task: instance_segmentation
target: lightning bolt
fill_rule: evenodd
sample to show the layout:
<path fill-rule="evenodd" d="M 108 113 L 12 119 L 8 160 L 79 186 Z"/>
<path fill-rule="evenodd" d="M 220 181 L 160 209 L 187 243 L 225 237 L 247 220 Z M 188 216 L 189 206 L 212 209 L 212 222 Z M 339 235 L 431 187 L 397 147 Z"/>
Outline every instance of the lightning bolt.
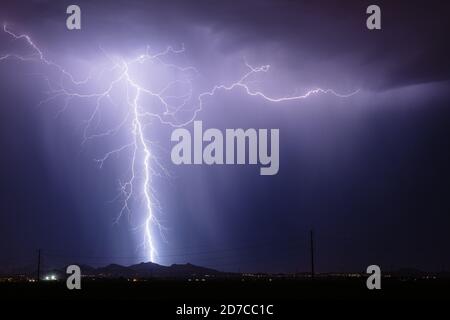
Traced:
<path fill-rule="evenodd" d="M 185 50 L 184 45 L 180 50 L 169 47 L 159 53 L 151 54 L 149 47 L 140 55 L 130 60 L 111 56 L 102 47 L 99 47 L 108 64 L 99 70 L 91 71 L 85 79 L 78 80 L 62 66 L 46 58 L 43 52 L 28 34 L 15 34 L 4 24 L 2 30 L 14 40 L 25 41 L 31 52 L 28 56 L 11 53 L 0 56 L 0 61 L 13 59 L 24 62 L 38 62 L 57 71 L 60 76 L 58 81 L 53 80 L 48 76 L 42 75 L 49 89 L 47 98 L 38 104 L 43 105 L 62 98 L 64 102 L 59 112 L 65 111 L 75 99 L 86 99 L 94 101 L 94 106 L 90 115 L 84 124 L 82 145 L 92 140 L 108 136 L 114 136 L 126 128 L 131 137 L 130 142 L 113 149 L 96 160 L 101 169 L 111 157 L 127 152 L 131 153 L 130 174 L 124 182 L 119 182 L 119 196 L 122 206 L 115 220 L 117 224 L 124 214 L 131 215 L 136 196 L 144 202 L 145 220 L 142 225 L 143 233 L 143 245 L 151 262 L 155 262 L 158 257 L 154 232 L 156 228 L 163 235 L 164 228 L 156 216 L 155 209 L 161 209 L 152 185 L 153 176 L 169 175 L 167 171 L 159 159 L 152 152 L 154 144 L 146 135 L 146 128 L 155 119 L 161 123 L 175 128 L 186 126 L 194 121 L 203 108 L 205 99 L 213 96 L 219 91 L 231 91 L 239 88 L 246 94 L 274 103 L 302 100 L 318 94 L 331 94 L 340 98 L 346 98 L 355 95 L 359 90 L 346 94 L 340 94 L 331 89 L 316 88 L 300 95 L 272 97 L 261 91 L 252 89 L 250 79 L 259 74 L 269 72 L 270 65 L 255 67 L 245 62 L 248 71 L 236 81 L 229 84 L 217 84 L 207 91 L 195 93 L 194 81 L 199 72 L 193 66 L 181 66 L 166 62 L 170 56 L 183 54 Z M 113 95 L 124 88 L 126 92 L 126 114 L 117 126 L 102 132 L 96 131 L 102 108 L 107 104 L 114 104 Z M 176 71 L 177 78 L 164 84 L 157 89 L 152 89 L 140 83 L 133 69 L 148 68 L 150 72 L 155 67 L 162 68 L 167 71 Z M 86 93 L 82 86 L 90 83 L 99 78 L 104 85 L 102 90 Z M 180 119 L 178 115 L 188 110 L 191 114 L 187 119 Z M 145 105 L 145 99 L 149 99 L 153 103 Z"/>

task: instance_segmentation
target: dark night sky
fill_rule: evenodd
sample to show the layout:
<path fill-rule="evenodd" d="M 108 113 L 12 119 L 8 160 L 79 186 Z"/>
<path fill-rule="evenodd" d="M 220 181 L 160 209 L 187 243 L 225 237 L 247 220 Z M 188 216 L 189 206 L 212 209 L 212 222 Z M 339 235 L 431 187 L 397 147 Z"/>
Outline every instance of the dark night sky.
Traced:
<path fill-rule="evenodd" d="M 308 266 L 308 230 L 315 229 L 317 248 L 317 267 L 319 271 L 361 271 L 371 264 L 379 264 L 383 269 L 413 267 L 429 270 L 450 269 L 450 142 L 450 86 L 449 5 L 442 1 L 375 1 L 382 9 L 382 31 L 367 31 L 365 9 L 372 1 L 203 1 L 77 1 L 82 10 L 82 31 L 68 32 L 65 27 L 65 9 L 73 1 L 1 1 L 0 19 L 7 22 L 13 30 L 30 34 L 47 56 L 79 76 L 85 75 L 89 65 L 97 64 L 102 56 L 99 45 L 111 53 L 130 57 L 149 45 L 156 49 L 185 44 L 186 59 L 200 71 L 203 87 L 234 80 L 244 71 L 243 58 L 254 65 L 271 64 L 272 71 L 261 78 L 263 90 L 277 96 L 301 92 L 316 87 L 332 88 L 340 92 L 361 91 L 356 95 L 345 99 L 323 94 L 306 100 L 274 104 L 245 94 L 241 91 L 222 92 L 207 100 L 199 117 L 207 128 L 280 128 L 280 171 L 277 176 L 263 177 L 255 166 L 174 166 L 170 160 L 170 128 L 156 124 L 150 131 L 166 150 L 158 154 L 172 175 L 153 180 L 163 210 L 159 214 L 164 225 L 166 242 L 158 238 L 159 262 L 165 264 L 189 262 L 228 270 L 283 271 L 307 270 Z M 113 225 L 121 204 L 113 202 L 127 157 L 121 158 L 100 169 L 93 160 L 114 145 L 114 140 L 100 141 L 81 147 L 80 125 L 93 103 L 75 101 L 68 111 L 57 117 L 58 103 L 35 107 L 44 96 L 45 84 L 38 75 L 48 70 L 36 63 L 0 61 L 0 266 L 7 267 L 33 263 L 37 248 L 44 249 L 46 264 L 75 262 L 96 264 L 117 263 L 129 264 L 143 260 L 139 244 L 141 233 L 125 218 Z M 26 52 L 27 47 L 0 34 L 0 52 Z"/>

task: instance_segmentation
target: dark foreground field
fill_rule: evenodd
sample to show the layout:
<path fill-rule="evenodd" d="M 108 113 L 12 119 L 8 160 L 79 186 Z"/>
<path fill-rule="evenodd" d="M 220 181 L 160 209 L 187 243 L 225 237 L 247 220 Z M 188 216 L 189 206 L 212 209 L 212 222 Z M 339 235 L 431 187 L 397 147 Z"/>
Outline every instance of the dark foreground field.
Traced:
<path fill-rule="evenodd" d="M 71 314 L 78 311 L 82 317 L 88 312 L 92 315 L 92 310 L 100 315 L 107 311 L 130 317 L 133 312 L 140 316 L 144 312 L 149 319 L 232 319 L 236 320 L 255 319 L 302 319 L 308 309 L 315 313 L 336 314 L 342 312 L 347 316 L 351 313 L 361 314 L 359 309 L 369 310 L 371 314 L 378 311 L 382 317 L 385 311 L 379 311 L 383 301 L 387 302 L 402 314 L 415 306 L 424 306 L 424 299 L 435 304 L 433 300 L 450 300 L 450 280 L 413 280 L 405 281 L 390 279 L 382 279 L 382 290 L 368 291 L 363 278 L 354 279 L 307 279 L 299 280 L 273 279 L 243 280 L 237 279 L 200 281 L 162 280 L 136 281 L 118 280 L 102 281 L 83 280 L 81 290 L 68 290 L 63 282 L 19 283 L 0 283 L 0 305 L 10 306 L 10 310 L 22 310 L 33 313 L 37 310 L 62 314 L 56 309 L 70 310 Z M 230 304 L 237 305 L 273 305 L 271 310 L 275 313 L 271 315 L 219 314 L 223 307 Z M 212 310 L 208 317 L 201 315 L 178 315 L 177 310 L 184 306 L 208 306 Z M 89 306 L 88 311 L 83 311 L 85 306 Z"/>
<path fill-rule="evenodd" d="M 101 300 L 105 299 L 124 300 L 134 299 L 167 302 L 173 301 L 189 303 L 201 302 L 210 303 L 255 302 L 274 302 L 308 300 L 358 300 L 362 301 L 391 300 L 420 300 L 425 299 L 450 300 L 450 279 L 408 280 L 382 279 L 382 290 L 367 290 L 363 277 L 355 279 L 307 279 L 297 280 L 273 279 L 243 280 L 239 279 L 199 281 L 169 280 L 151 280 L 134 282 L 125 280 L 83 280 L 81 290 L 67 290 L 65 282 L 17 283 L 0 283 L 0 297 L 4 299 L 71 300 Z"/>

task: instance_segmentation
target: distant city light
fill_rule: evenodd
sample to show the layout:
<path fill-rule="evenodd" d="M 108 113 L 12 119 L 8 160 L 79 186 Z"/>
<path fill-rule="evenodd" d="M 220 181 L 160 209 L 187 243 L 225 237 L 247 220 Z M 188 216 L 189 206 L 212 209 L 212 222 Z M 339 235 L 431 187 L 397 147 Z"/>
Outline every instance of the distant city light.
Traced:
<path fill-rule="evenodd" d="M 48 275 L 44 277 L 44 280 L 47 281 L 53 281 L 57 280 L 57 279 L 56 275 Z"/>

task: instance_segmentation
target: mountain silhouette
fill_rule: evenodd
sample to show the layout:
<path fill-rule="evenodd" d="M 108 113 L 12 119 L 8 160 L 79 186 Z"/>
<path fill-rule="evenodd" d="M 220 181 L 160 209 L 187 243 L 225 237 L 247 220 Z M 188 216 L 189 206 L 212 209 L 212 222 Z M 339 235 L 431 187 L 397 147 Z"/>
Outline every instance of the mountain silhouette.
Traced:
<path fill-rule="evenodd" d="M 124 266 L 117 264 L 110 264 L 103 267 L 95 268 L 85 265 L 80 265 L 82 275 L 87 276 L 92 276 L 108 278 L 151 278 L 155 277 L 164 278 L 181 278 L 198 277 L 223 275 L 227 274 L 213 269 L 197 266 L 189 263 L 185 264 L 174 264 L 170 266 L 165 266 L 154 263 L 148 262 L 146 263 L 141 263 L 128 266 Z M 54 269 L 53 272 L 58 275 L 64 272 L 65 268 L 58 269 Z"/>

